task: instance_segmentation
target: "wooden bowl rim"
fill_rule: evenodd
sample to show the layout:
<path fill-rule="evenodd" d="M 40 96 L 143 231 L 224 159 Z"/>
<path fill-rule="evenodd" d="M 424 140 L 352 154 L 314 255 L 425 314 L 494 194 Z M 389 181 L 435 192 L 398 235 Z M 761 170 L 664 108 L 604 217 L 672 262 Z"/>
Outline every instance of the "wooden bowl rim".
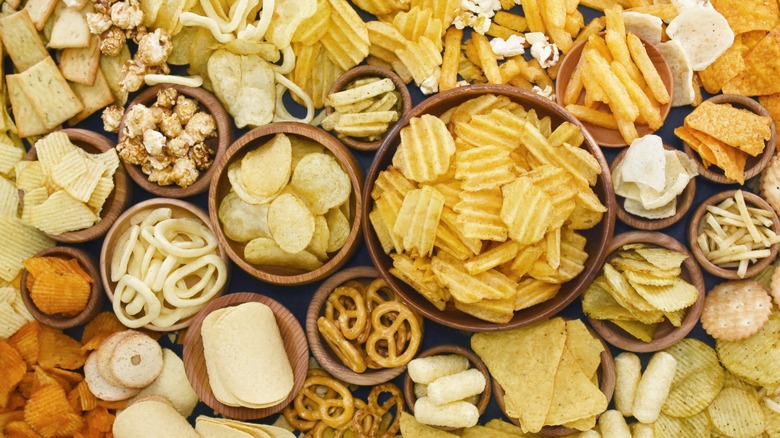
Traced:
<path fill-rule="evenodd" d="M 431 320 L 451 328 L 472 332 L 503 331 L 531 324 L 548 318 L 556 314 L 578 298 L 597 273 L 606 255 L 607 246 L 614 233 L 616 204 L 609 166 L 599 146 L 581 122 L 572 116 L 561 106 L 545 97 L 509 86 L 489 84 L 478 84 L 451 89 L 430 97 L 418 105 L 408 114 L 401 119 L 387 136 L 382 146 L 376 155 L 366 178 L 366 184 L 363 190 L 363 232 L 372 261 L 392 290 L 396 293 L 416 311 Z M 499 324 L 481 320 L 456 310 L 439 311 L 431 306 L 419 305 L 409 297 L 398 279 L 383 268 L 383 258 L 387 257 L 381 247 L 368 217 L 368 210 L 373 204 L 371 193 L 378 173 L 385 168 L 380 166 L 385 155 L 396 148 L 395 144 L 401 129 L 413 117 L 428 113 L 444 101 L 474 98 L 487 93 L 505 96 L 515 100 L 525 101 L 524 105 L 535 105 L 580 128 L 593 156 L 599 163 L 602 170 L 599 178 L 604 187 L 605 199 L 600 199 L 608 209 L 601 221 L 595 228 L 603 226 L 603 233 L 597 244 L 597 250 L 589 256 L 594 260 L 590 269 L 583 270 L 578 277 L 565 284 L 574 284 L 574 291 L 542 312 L 525 319 L 518 317 L 518 311 L 509 323 Z M 454 320 L 450 313 L 463 317 L 464 321 Z M 557 300 L 559 296 L 546 302 Z"/>
<path fill-rule="evenodd" d="M 696 302 L 688 309 L 680 327 L 675 327 L 662 336 L 658 336 L 658 331 L 652 341 L 648 343 L 635 338 L 611 322 L 588 318 L 590 324 L 593 328 L 605 341 L 614 346 L 627 351 L 642 353 L 659 351 L 676 343 L 687 336 L 696 325 L 703 310 L 706 291 L 703 275 L 696 261 L 687 247 L 671 236 L 660 232 L 638 231 L 629 231 L 614 237 L 609 249 L 609 253 L 605 261 L 609 261 L 622 246 L 632 243 L 648 243 L 660 247 L 677 251 L 687 255 L 682 265 L 682 272 L 681 276 L 691 283 L 699 292 Z M 668 324 L 667 320 L 661 324 Z"/>
<path fill-rule="evenodd" d="M 57 235 L 46 233 L 46 236 L 60 243 L 81 243 L 97 239 L 106 234 L 110 228 L 128 204 L 131 194 L 131 186 L 128 182 L 128 175 L 120 164 L 114 174 L 114 188 L 107 199 L 102 211 L 100 220 L 94 225 L 88 228 L 67 232 Z M 78 144 L 87 144 L 90 149 L 96 149 L 99 153 L 114 149 L 115 145 L 109 138 L 95 132 L 84 129 L 69 128 L 60 130 L 68 135 L 69 139 L 82 149 L 86 149 Z M 37 152 L 33 144 L 23 159 L 28 161 L 37 160 Z M 19 193 L 20 201 L 23 202 L 24 193 L 20 188 Z"/>
<path fill-rule="evenodd" d="M 423 358 L 436 355 L 455 354 L 466 357 L 474 368 L 478 369 L 485 377 L 486 383 L 484 391 L 480 394 L 477 406 L 480 418 L 483 415 L 489 403 L 493 389 L 493 380 L 487 367 L 480 357 L 475 353 L 470 348 L 455 344 L 442 344 L 427 349 L 417 355 L 416 358 Z M 414 405 L 417 399 L 414 393 L 414 383 L 407 371 L 404 376 L 404 383 L 403 390 L 405 401 L 410 412 L 414 415 Z M 463 428 L 457 428 L 441 426 L 431 426 L 438 429 L 447 431 L 458 430 Z"/>
<path fill-rule="evenodd" d="M 184 211 L 186 217 L 194 217 L 202 221 L 214 234 L 214 228 L 207 214 L 199 207 L 183 200 L 167 198 L 152 198 L 134 205 L 125 211 L 110 229 L 105 238 L 100 253 L 100 278 L 104 289 L 109 301 L 113 303 L 113 290 L 116 284 L 109 279 L 108 268 L 111 264 L 109 255 L 116 249 L 111 246 L 115 235 L 120 236 L 125 229 L 124 225 L 134 214 L 147 209 L 168 207 L 172 209 L 175 218 L 177 211 Z M 219 243 L 216 252 L 225 264 L 228 278 L 225 284 L 210 301 L 214 301 L 224 294 L 230 282 L 231 265 L 224 249 Z M 197 314 L 166 328 L 158 327 L 151 324 L 143 325 L 144 329 L 161 332 L 170 332 L 189 327 Z"/>
<path fill-rule="evenodd" d="M 556 102 L 563 107 L 563 98 L 566 87 L 578 63 L 587 40 L 587 38 L 573 46 L 560 62 L 559 75 L 555 84 Z M 671 109 L 674 88 L 672 72 L 665 59 L 654 45 L 639 35 L 635 34 L 642 42 L 651 60 L 658 59 L 662 62 L 654 64 L 666 87 L 670 97 L 670 102 L 661 106 L 661 116 L 664 123 Z M 608 148 L 621 148 L 628 145 L 619 134 L 615 140 L 605 140 L 599 132 L 606 131 L 618 133 L 618 130 L 611 130 L 582 122 L 601 147 Z M 637 129 L 640 137 L 658 131 L 650 129 L 647 125 L 639 125 Z M 606 32 L 602 31 L 598 34 L 603 36 Z"/>
<path fill-rule="evenodd" d="M 216 170 L 209 187 L 208 208 L 213 227 L 221 246 L 233 262 L 250 275 L 264 282 L 279 285 L 302 285 L 318 281 L 332 274 L 345 264 L 356 251 L 362 239 L 361 224 L 363 213 L 362 202 L 362 192 L 363 178 L 361 169 L 351 152 L 334 137 L 322 129 L 309 125 L 296 122 L 281 122 L 267 125 L 253 129 L 233 143 L 227 151 L 212 165 Z M 291 275 L 274 274 L 249 263 L 230 246 L 219 220 L 217 198 L 221 179 L 227 181 L 226 172 L 233 158 L 246 152 L 252 147 L 257 147 L 260 139 L 278 133 L 298 135 L 318 142 L 331 152 L 349 176 L 355 201 L 355 207 L 352 212 L 350 233 L 344 246 L 324 264 L 315 270 Z"/>
<path fill-rule="evenodd" d="M 769 113 L 760 103 L 748 97 L 734 94 L 719 94 L 708 99 L 704 102 L 721 103 L 733 103 L 741 106 L 750 111 L 761 116 L 769 117 L 771 134 L 770 139 L 765 143 L 765 147 L 761 154 L 757 157 L 752 157 L 748 156 L 748 162 L 752 158 L 758 158 L 751 167 L 746 167 L 744 171 L 744 177 L 746 181 L 754 177 L 766 168 L 774 155 L 776 148 L 776 127 L 773 119 Z M 722 170 L 713 165 L 708 168 L 704 166 L 701 157 L 683 140 L 684 151 L 696 162 L 699 174 L 706 179 L 719 184 L 736 184 L 737 182 L 726 177 Z"/>
<path fill-rule="evenodd" d="M 622 222 L 627 225 L 640 230 L 651 231 L 659 230 L 670 226 L 680 221 L 686 215 L 693 203 L 696 191 L 696 178 L 692 177 L 684 190 L 676 199 L 677 206 L 675 215 L 661 219 L 647 219 L 630 213 L 626 211 L 621 200 L 623 198 L 616 194 L 617 202 L 617 218 Z M 628 150 L 624 148 L 613 160 L 610 166 L 610 172 L 613 173 L 615 168 L 624 158 Z M 679 150 L 669 145 L 664 144 L 664 150 Z"/>
<path fill-rule="evenodd" d="M 28 271 L 23 268 L 21 274 L 20 290 L 23 303 L 32 316 L 38 321 L 53 328 L 64 329 L 70 328 L 84 324 L 90 320 L 101 310 L 104 299 L 103 290 L 98 269 L 95 262 L 94 258 L 82 250 L 71 247 L 50 247 L 37 252 L 34 257 L 47 257 L 70 258 L 75 259 L 84 270 L 89 274 L 92 279 L 90 286 L 90 295 L 86 307 L 78 315 L 71 317 L 65 317 L 46 314 L 39 310 L 32 299 L 26 285 Z"/>
<path fill-rule="evenodd" d="M 600 355 L 601 362 L 598 369 L 599 384 L 599 388 L 606 398 L 608 405 L 611 401 L 614 393 L 616 381 L 614 358 L 608 345 L 602 337 L 590 327 L 586 326 L 592 336 L 600 341 L 604 348 Z M 543 436 L 552 437 L 561 437 L 579 433 L 577 430 L 563 426 L 544 426 L 538 434 Z M 493 392 L 497 403 L 502 413 L 515 425 L 520 426 L 519 420 L 506 414 L 505 409 L 504 397 L 505 393 L 497 379 L 493 379 Z"/>
<path fill-rule="evenodd" d="M 306 314 L 305 327 L 308 342 L 312 354 L 320 365 L 334 377 L 347 383 L 362 386 L 370 386 L 388 382 L 404 372 L 406 365 L 398 367 L 373 370 L 368 368 L 364 373 L 356 373 L 342 363 L 340 359 L 336 356 L 322 338 L 317 327 L 317 319 L 321 316 L 328 297 L 335 288 L 351 280 L 367 278 L 381 278 L 379 272 L 372 266 L 359 266 L 342 270 L 333 275 L 323 282 L 312 297 Z"/>
<path fill-rule="evenodd" d="M 186 337 L 183 349 L 183 360 L 187 378 L 200 400 L 212 409 L 225 417 L 243 420 L 252 420 L 267 417 L 280 411 L 292 402 L 304 384 L 309 364 L 309 350 L 304 331 L 297 319 L 287 308 L 277 301 L 267 296 L 252 292 L 235 292 L 218 298 L 210 302 L 196 315 Z M 284 339 L 284 332 L 290 333 L 291 337 L 290 341 L 285 343 L 285 349 L 293 371 L 294 383 L 289 395 L 282 401 L 276 405 L 260 409 L 227 406 L 216 400 L 208 382 L 208 373 L 204 370 L 206 381 L 201 380 L 195 370 L 196 362 L 203 362 L 203 369 L 205 370 L 205 356 L 203 356 L 202 338 L 200 330 L 203 321 L 208 314 L 217 309 L 243 304 L 249 302 L 258 302 L 266 305 L 271 308 L 275 315 L 280 332 Z M 280 319 L 284 324 L 279 325 Z"/>
<path fill-rule="evenodd" d="M 202 172 L 194 184 L 182 189 L 179 185 L 163 186 L 148 180 L 148 176 L 141 171 L 139 166 L 122 161 L 124 168 L 137 185 L 146 191 L 158 197 L 175 198 L 186 198 L 206 191 L 213 176 L 215 163 L 224 153 L 233 140 L 232 119 L 217 98 L 211 93 L 203 89 L 174 84 L 159 84 L 142 90 L 125 108 L 125 115 L 135 104 L 142 104 L 146 105 L 155 100 L 159 90 L 166 88 L 174 88 L 180 93 L 196 100 L 205 107 L 214 118 L 217 126 L 217 144 L 213 161 L 210 167 Z M 124 130 L 125 116 L 123 116 L 118 133 L 118 141 L 121 142 L 124 137 Z"/>
<path fill-rule="evenodd" d="M 340 91 L 346 86 L 354 80 L 360 77 L 373 75 L 391 79 L 395 85 L 396 89 L 401 95 L 401 114 L 399 114 L 399 120 L 405 115 L 410 112 L 413 106 L 412 100 L 406 83 L 393 71 L 384 67 L 372 65 L 363 65 L 350 69 L 338 77 L 327 94 L 332 94 Z M 347 136 L 338 138 L 347 146 L 354 149 L 364 151 L 376 151 L 381 145 L 384 139 L 392 129 L 392 124 L 382 139 L 369 142 L 357 140 L 356 138 Z M 326 115 L 332 114 L 335 110 L 331 105 L 325 105 Z"/>
<path fill-rule="evenodd" d="M 756 275 L 769 265 L 774 262 L 780 249 L 780 243 L 776 243 L 770 247 L 770 255 L 760 260 L 756 263 L 748 267 L 744 278 L 738 277 L 736 269 L 723 268 L 715 265 L 706 258 L 697 241 L 701 220 L 706 213 L 706 207 L 710 205 L 714 205 L 734 195 L 737 189 L 717 193 L 703 201 L 699 206 L 691 219 L 688 231 L 688 237 L 693 255 L 704 270 L 711 274 L 724 279 L 735 280 L 747 279 Z M 742 189 L 742 191 L 745 201 L 772 213 L 771 219 L 774 225 L 773 231 L 780 232 L 780 220 L 772 207 L 760 196 Z"/>

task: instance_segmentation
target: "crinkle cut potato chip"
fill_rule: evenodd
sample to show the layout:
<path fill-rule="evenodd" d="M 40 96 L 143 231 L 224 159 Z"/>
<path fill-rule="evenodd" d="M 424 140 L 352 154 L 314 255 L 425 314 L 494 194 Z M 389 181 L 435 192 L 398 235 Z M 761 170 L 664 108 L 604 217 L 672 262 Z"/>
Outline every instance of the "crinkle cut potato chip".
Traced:
<path fill-rule="evenodd" d="M 779 363 L 780 359 L 780 313 L 774 311 L 770 316 L 768 322 L 755 334 L 745 339 L 734 341 L 728 341 L 716 340 L 716 351 L 721 362 L 726 369 L 743 380 L 751 384 L 771 387 L 780 384 L 780 368 L 771 365 Z"/>
<path fill-rule="evenodd" d="M 724 371 L 719 362 L 715 350 L 699 340 L 687 338 L 682 340 L 676 344 L 663 350 L 673 356 L 677 361 L 677 367 L 670 391 L 662 408 L 664 414 L 675 417 L 690 417 L 704 411 L 709 404 L 713 401 L 724 386 L 725 376 Z"/>

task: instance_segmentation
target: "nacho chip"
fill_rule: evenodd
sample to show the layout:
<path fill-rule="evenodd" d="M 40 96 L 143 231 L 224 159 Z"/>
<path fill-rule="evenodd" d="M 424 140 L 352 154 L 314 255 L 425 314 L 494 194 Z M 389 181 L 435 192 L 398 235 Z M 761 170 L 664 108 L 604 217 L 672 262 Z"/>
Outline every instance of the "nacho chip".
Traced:
<path fill-rule="evenodd" d="M 723 93 L 728 94 L 732 93 L 750 96 L 773 94 L 780 92 L 780 82 L 776 80 L 778 71 L 780 71 L 780 27 L 775 27 L 751 50 L 745 55 L 745 69 L 723 86 Z M 743 35 L 743 43 L 747 44 Z"/>
<path fill-rule="evenodd" d="M 742 35 L 737 35 L 731 47 L 714 62 L 705 69 L 699 72 L 698 74 L 703 86 L 709 93 L 714 94 L 719 92 L 727 82 L 742 72 L 745 67 L 745 62 L 743 56 L 746 48 L 742 43 Z"/>
<path fill-rule="evenodd" d="M 777 3 L 768 1 L 758 0 L 712 0 L 712 6 L 725 17 L 731 29 L 737 34 L 758 30 L 770 31 L 780 24 Z"/>
<path fill-rule="evenodd" d="M 708 101 L 701 104 L 685 118 L 685 126 L 709 135 L 733 147 L 738 148 L 752 156 L 757 156 L 763 151 L 766 141 L 771 137 L 771 118 L 760 116 L 748 110 L 733 107 L 728 104 L 716 104 Z"/>

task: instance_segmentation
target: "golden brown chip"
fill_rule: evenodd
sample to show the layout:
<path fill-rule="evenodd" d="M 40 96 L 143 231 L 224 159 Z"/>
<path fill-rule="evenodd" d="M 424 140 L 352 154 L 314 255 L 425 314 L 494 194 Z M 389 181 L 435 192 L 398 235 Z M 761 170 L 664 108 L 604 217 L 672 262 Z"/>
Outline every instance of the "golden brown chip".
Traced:
<path fill-rule="evenodd" d="M 40 324 L 36 321 L 31 321 L 22 326 L 16 333 L 9 338 L 8 342 L 12 346 L 21 354 L 28 366 L 31 367 L 37 363 L 39 352 L 39 342 L 38 338 L 40 330 Z"/>
<path fill-rule="evenodd" d="M 20 353 L 6 341 L 0 340 L 0 408 L 6 407 L 12 392 L 22 379 L 24 377 L 27 367 Z"/>
<path fill-rule="evenodd" d="M 112 334 L 122 331 L 126 329 L 117 318 L 113 312 L 106 311 L 98 314 L 84 327 L 81 342 L 83 350 L 88 351 L 94 350 L 108 337 Z"/>
<path fill-rule="evenodd" d="M 84 419 L 73 411 L 69 403 L 64 390 L 58 384 L 48 384 L 33 392 L 25 407 L 25 420 L 36 432 L 45 437 L 71 436 L 83 427 Z"/>
<path fill-rule="evenodd" d="M 91 289 L 89 283 L 82 277 L 75 274 L 46 271 L 35 277 L 30 293 L 30 297 L 35 304 L 42 312 L 50 315 L 61 314 L 68 316 L 75 316 L 85 309 L 90 296 Z"/>
<path fill-rule="evenodd" d="M 81 368 L 84 364 L 86 360 L 86 355 L 81 349 L 81 345 L 76 341 L 58 330 L 45 326 L 41 326 L 39 337 L 40 348 L 39 355 L 39 364 L 45 368 L 53 368 L 57 367 L 70 370 L 75 370 Z"/>

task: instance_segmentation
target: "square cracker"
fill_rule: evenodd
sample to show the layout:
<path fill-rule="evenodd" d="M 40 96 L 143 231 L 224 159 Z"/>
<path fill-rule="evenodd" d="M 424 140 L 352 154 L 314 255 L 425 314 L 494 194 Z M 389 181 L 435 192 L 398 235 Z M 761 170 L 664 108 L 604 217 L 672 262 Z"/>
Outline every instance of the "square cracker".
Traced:
<path fill-rule="evenodd" d="M 43 29 L 49 17 L 53 12 L 59 0 L 28 0 L 25 4 L 24 10 L 28 11 L 30 17 L 38 31 Z"/>
<path fill-rule="evenodd" d="M 74 125 L 83 120 L 102 108 L 114 102 L 114 97 L 103 73 L 98 68 L 96 78 L 93 86 L 89 86 L 76 83 L 70 83 L 71 87 L 84 106 L 84 109 L 78 114 L 69 120 L 68 125 Z"/>
<path fill-rule="evenodd" d="M 52 26 L 51 34 L 49 38 L 48 47 L 57 49 L 72 48 L 79 48 L 88 47 L 91 35 L 85 16 L 79 11 L 67 8 L 64 8 L 61 12 Z"/>
<path fill-rule="evenodd" d="M 34 65 L 44 59 L 50 56 L 39 36 L 27 10 L 23 10 L 0 19 L 0 38 L 6 51 L 11 58 L 17 70 L 21 72 Z"/>
<path fill-rule="evenodd" d="M 19 137 L 22 138 L 44 134 L 50 131 L 44 125 L 42 119 L 33 108 L 29 100 L 22 90 L 21 83 L 22 79 L 20 74 L 14 75 L 6 75 L 7 88 L 14 116 Z"/>
<path fill-rule="evenodd" d="M 99 47 L 99 37 L 96 35 L 90 35 L 87 47 L 75 48 L 66 48 L 61 51 L 59 66 L 62 75 L 66 80 L 84 85 L 91 86 L 95 84 L 96 75 L 99 68 L 101 55 Z"/>
<path fill-rule="evenodd" d="M 21 87 L 35 111 L 42 118 L 44 126 L 48 129 L 52 129 L 76 115 L 84 109 L 83 105 L 70 87 L 51 57 L 47 57 L 19 75 Z"/>

